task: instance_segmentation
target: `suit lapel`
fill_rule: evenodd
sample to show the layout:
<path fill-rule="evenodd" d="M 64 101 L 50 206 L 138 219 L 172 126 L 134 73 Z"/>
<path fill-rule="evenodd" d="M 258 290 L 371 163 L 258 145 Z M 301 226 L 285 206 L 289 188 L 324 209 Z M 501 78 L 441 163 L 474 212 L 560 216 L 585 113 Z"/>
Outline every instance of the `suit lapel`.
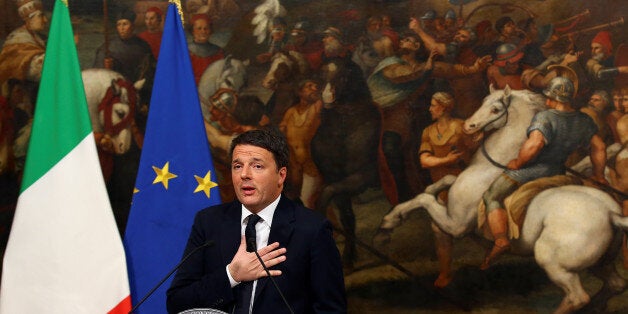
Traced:
<path fill-rule="evenodd" d="M 213 222 L 220 230 L 219 234 L 220 238 L 215 240 L 221 244 L 221 251 L 223 262 L 226 264 L 230 263 L 238 249 L 241 239 L 241 205 L 238 201 L 230 203 L 232 204 L 225 208 L 222 216 L 222 220 L 218 222 Z"/>
<path fill-rule="evenodd" d="M 280 201 L 274 214 L 271 229 L 269 236 L 268 244 L 276 242 L 280 243 L 280 247 L 287 247 L 294 230 L 295 216 L 295 211 L 294 204 L 283 195 L 282 194 Z M 268 277 L 263 277 L 258 280 L 256 291 L 255 303 L 260 300 L 259 296 L 270 280 Z M 285 264 L 281 263 L 278 265 L 272 268 L 284 271 Z"/>

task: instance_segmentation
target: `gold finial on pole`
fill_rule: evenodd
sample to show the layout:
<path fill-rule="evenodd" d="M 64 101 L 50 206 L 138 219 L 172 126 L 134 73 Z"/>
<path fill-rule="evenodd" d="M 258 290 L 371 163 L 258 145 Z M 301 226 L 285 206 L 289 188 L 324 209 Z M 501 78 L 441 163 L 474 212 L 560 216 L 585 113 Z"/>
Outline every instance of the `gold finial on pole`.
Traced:
<path fill-rule="evenodd" d="M 182 9 L 181 1 L 179 0 L 169 0 L 170 3 L 174 3 L 177 7 L 178 12 L 181 19 L 181 23 L 184 24 L 184 17 Z"/>

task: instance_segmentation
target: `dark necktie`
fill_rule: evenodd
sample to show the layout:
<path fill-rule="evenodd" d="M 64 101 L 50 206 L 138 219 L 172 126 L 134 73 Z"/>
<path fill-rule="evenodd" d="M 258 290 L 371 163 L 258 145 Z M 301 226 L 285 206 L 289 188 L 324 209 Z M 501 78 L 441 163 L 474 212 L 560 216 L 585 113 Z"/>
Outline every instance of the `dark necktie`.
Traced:
<path fill-rule="evenodd" d="M 248 281 L 240 283 L 240 291 L 236 306 L 235 313 L 240 314 L 248 314 L 253 290 L 253 281 Z M 256 234 L 255 225 L 262 219 L 258 215 L 252 214 L 248 216 L 248 220 L 247 225 L 245 229 L 245 239 L 247 243 L 247 249 L 251 249 L 256 251 L 256 245 L 250 245 L 256 243 Z"/>

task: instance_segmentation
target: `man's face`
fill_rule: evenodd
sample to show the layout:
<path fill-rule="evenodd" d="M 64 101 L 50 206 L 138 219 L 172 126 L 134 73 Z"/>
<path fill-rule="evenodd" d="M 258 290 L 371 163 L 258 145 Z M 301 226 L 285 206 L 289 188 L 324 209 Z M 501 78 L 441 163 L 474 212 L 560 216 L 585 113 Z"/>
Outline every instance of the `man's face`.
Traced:
<path fill-rule="evenodd" d="M 423 19 L 425 20 L 421 20 L 423 24 L 423 27 L 429 29 L 434 29 L 435 25 L 435 20 L 433 19 Z"/>
<path fill-rule="evenodd" d="M 123 39 L 128 39 L 132 37 L 133 35 L 133 26 L 132 22 L 126 19 L 121 19 L 116 22 L 116 29 L 120 38 Z"/>
<path fill-rule="evenodd" d="M 414 37 L 408 36 L 409 37 L 404 37 L 400 39 L 399 46 L 399 50 L 401 54 L 406 54 L 409 52 L 415 52 L 419 50 L 421 45 L 420 44 Z"/>
<path fill-rule="evenodd" d="M 341 44 L 335 37 L 329 35 L 325 35 L 327 36 L 323 37 L 323 42 L 326 55 L 331 56 L 336 56 L 340 53 L 342 49 L 342 45 Z"/>
<path fill-rule="evenodd" d="M 600 111 L 604 110 L 607 105 L 601 96 L 596 94 L 594 94 L 590 97 L 589 104 L 589 105 L 593 106 L 596 110 Z"/>
<path fill-rule="evenodd" d="M 613 104 L 616 111 L 623 111 L 622 102 L 622 95 L 620 94 L 617 94 L 613 95 Z"/>
<path fill-rule="evenodd" d="M 501 32 L 501 34 L 507 37 L 514 35 L 516 29 L 516 25 L 512 21 L 508 21 L 504 26 Z"/>
<path fill-rule="evenodd" d="M 204 43 L 208 42 L 211 35 L 211 29 L 209 24 L 206 20 L 202 19 L 199 19 L 194 22 L 192 30 L 193 40 L 194 42 L 199 43 Z"/>
<path fill-rule="evenodd" d="M 318 86 L 315 82 L 309 81 L 308 80 L 303 86 L 299 92 L 299 95 L 300 99 L 304 100 L 309 104 L 310 104 L 314 103 L 320 99 L 320 95 L 319 91 Z"/>
<path fill-rule="evenodd" d="M 287 172 L 286 166 L 278 169 L 273 155 L 270 151 L 256 146 L 248 145 L 238 145 L 233 149 L 231 169 L 232 179 L 236 195 L 239 201 L 250 211 L 254 213 L 258 213 L 272 202 L 280 195 Z"/>
<path fill-rule="evenodd" d="M 507 61 L 504 67 L 504 72 L 507 74 L 512 75 L 517 74 L 519 69 L 520 65 L 518 61 L 514 62 Z"/>
<path fill-rule="evenodd" d="M 446 28 L 444 23 L 444 19 L 440 18 L 436 18 L 435 20 L 434 18 L 434 28 L 439 32 L 443 32 Z"/>
<path fill-rule="evenodd" d="M 26 28 L 31 31 L 36 32 L 40 32 L 44 31 L 47 27 L 48 23 L 48 19 L 43 12 L 39 11 L 32 15 L 34 16 L 28 18 L 28 19 L 26 23 Z"/>
<path fill-rule="evenodd" d="M 550 98 L 546 98 L 546 106 L 550 109 L 555 109 L 559 104 L 563 104 L 562 103 L 556 100 Z"/>
<path fill-rule="evenodd" d="M 284 38 L 286 33 L 284 25 L 277 25 L 273 27 L 271 31 L 271 37 L 273 41 L 280 41 Z"/>
<path fill-rule="evenodd" d="M 147 12 L 146 12 L 144 21 L 147 29 L 150 32 L 156 32 L 160 30 L 161 18 L 157 13 L 151 11 Z"/>
<path fill-rule="evenodd" d="M 381 17 L 382 26 L 385 27 L 390 27 L 391 25 L 391 20 L 390 16 L 386 15 L 385 15 Z"/>
<path fill-rule="evenodd" d="M 380 31 L 381 27 L 381 21 L 374 19 L 370 21 L 369 21 L 367 25 L 367 32 L 372 33 L 376 33 Z"/>
<path fill-rule="evenodd" d="M 592 43 L 591 46 L 591 53 L 592 57 L 596 59 L 601 60 L 605 57 L 605 53 L 604 49 L 602 45 L 598 43 Z"/>
<path fill-rule="evenodd" d="M 445 107 L 436 100 L 432 99 L 430 104 L 429 111 L 432 117 L 432 120 L 437 120 L 443 116 L 446 112 Z"/>
<path fill-rule="evenodd" d="M 458 30 L 453 39 L 456 42 L 462 44 L 468 43 L 470 39 L 470 32 L 464 29 L 459 29 L 461 30 Z"/>
<path fill-rule="evenodd" d="M 299 46 L 303 45 L 306 41 L 306 35 L 304 32 L 298 31 L 293 31 L 291 34 L 291 40 L 294 45 Z"/>

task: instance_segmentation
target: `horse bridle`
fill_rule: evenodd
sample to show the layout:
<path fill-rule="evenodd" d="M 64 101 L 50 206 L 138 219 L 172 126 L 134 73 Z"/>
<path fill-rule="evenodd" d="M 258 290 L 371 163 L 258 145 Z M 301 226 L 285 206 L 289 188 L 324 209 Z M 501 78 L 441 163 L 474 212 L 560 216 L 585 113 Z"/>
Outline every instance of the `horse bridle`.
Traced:
<path fill-rule="evenodd" d="M 128 115 L 115 125 L 113 125 L 112 118 L 113 104 L 121 102 L 120 92 L 114 91 L 113 84 L 108 88 L 104 98 L 103 98 L 98 107 L 98 111 L 104 111 L 104 126 L 105 133 L 114 136 L 120 133 L 124 129 L 128 127 L 133 123 L 134 119 L 136 102 L 137 100 L 135 88 L 132 83 L 121 78 L 119 78 L 114 83 L 127 90 L 128 104 L 130 109 Z"/>
<path fill-rule="evenodd" d="M 485 136 L 482 140 L 481 147 L 481 151 L 483 155 L 493 166 L 506 170 L 507 168 L 506 166 L 501 164 L 493 159 L 489 154 L 486 149 L 485 142 L 486 138 Z M 501 103 L 504 109 L 504 112 L 484 125 L 484 127 L 479 131 L 484 131 L 484 130 L 487 126 L 500 119 L 504 116 L 506 116 L 506 121 L 508 121 L 509 115 L 508 110 L 510 105 L 509 101 L 508 104 L 504 103 L 503 98 L 503 97 L 499 99 L 499 103 Z"/>

